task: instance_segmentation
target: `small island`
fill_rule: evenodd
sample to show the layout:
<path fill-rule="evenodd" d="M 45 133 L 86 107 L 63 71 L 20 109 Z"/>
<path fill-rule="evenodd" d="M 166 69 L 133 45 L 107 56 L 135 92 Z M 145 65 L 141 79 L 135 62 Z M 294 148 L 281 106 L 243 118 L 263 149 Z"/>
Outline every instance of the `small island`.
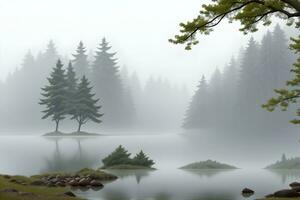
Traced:
<path fill-rule="evenodd" d="M 102 169 L 124 169 L 128 170 L 145 169 L 155 169 L 151 167 L 156 163 L 148 157 L 142 150 L 138 153 L 132 158 L 130 158 L 131 153 L 128 153 L 128 152 L 123 146 L 119 145 L 114 151 L 102 160 L 103 164 Z"/>
<path fill-rule="evenodd" d="M 102 181 L 111 181 L 117 179 L 116 176 L 103 171 L 85 168 L 77 172 L 71 173 L 64 173 L 66 172 L 35 175 L 30 177 L 22 176 L 0 175 L 0 199 L 27 200 L 67 200 L 71 199 L 76 200 L 81 198 L 77 198 L 75 194 L 71 192 L 71 188 L 78 187 L 97 190 L 103 187 Z"/>
<path fill-rule="evenodd" d="M 280 169 L 278 170 L 282 170 L 289 169 L 287 170 L 294 169 L 300 169 L 300 157 L 291 158 L 287 159 L 284 153 L 281 158 L 281 160 L 277 161 L 274 163 L 264 168 L 266 169 L 275 170 Z"/>
<path fill-rule="evenodd" d="M 103 136 L 103 134 L 92 133 L 81 131 L 79 132 L 65 133 L 59 131 L 55 131 L 53 132 L 47 133 L 42 136 L 49 137 L 67 137 L 82 136 L 80 137 L 89 136 Z"/>
<path fill-rule="evenodd" d="M 182 169 L 195 170 L 202 169 L 214 169 L 218 170 L 231 169 L 238 169 L 237 167 L 226 164 L 211 160 L 205 160 L 207 161 L 202 161 L 189 164 L 179 168 Z"/>

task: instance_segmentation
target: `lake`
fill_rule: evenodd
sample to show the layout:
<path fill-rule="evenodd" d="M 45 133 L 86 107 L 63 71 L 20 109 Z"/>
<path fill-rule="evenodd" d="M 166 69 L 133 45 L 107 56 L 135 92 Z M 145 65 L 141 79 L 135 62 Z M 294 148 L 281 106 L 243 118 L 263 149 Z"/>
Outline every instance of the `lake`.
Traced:
<path fill-rule="evenodd" d="M 147 154 L 156 162 L 155 166 L 156 170 L 147 171 L 143 170 L 115 170 L 110 172 L 120 177 L 115 181 L 106 183 L 103 189 L 96 191 L 91 190 L 85 191 L 78 190 L 74 191 L 77 195 L 90 200 L 192 200 L 233 200 L 254 199 L 273 192 L 279 189 L 287 188 L 289 183 L 300 179 L 300 171 L 269 171 L 261 168 L 281 158 L 281 153 L 286 153 L 288 157 L 299 155 L 300 147 L 297 134 L 292 134 L 288 137 L 279 134 L 274 137 L 269 135 L 261 136 L 259 140 L 253 134 L 241 135 L 230 135 L 230 137 L 222 137 L 222 142 L 218 139 L 220 133 L 198 134 L 171 133 L 159 134 L 148 133 L 138 134 L 115 133 L 105 136 L 93 137 L 49 138 L 38 136 L 8 135 L 0 137 L 0 173 L 12 174 L 31 175 L 39 173 L 66 170 L 75 171 L 85 167 L 91 167 L 96 168 L 101 166 L 101 159 L 121 144 L 133 155 L 142 149 Z M 189 162 L 211 159 L 237 166 L 242 169 L 234 170 L 183 170 L 177 169 Z M 246 198 L 241 195 L 241 190 L 245 187 L 249 187 L 257 192 L 253 196 Z"/>

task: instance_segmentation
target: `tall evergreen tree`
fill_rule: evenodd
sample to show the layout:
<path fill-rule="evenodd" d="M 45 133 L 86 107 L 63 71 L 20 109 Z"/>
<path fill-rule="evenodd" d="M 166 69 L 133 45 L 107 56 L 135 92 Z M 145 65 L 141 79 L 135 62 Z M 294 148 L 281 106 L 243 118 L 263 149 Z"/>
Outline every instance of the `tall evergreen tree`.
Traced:
<path fill-rule="evenodd" d="M 102 121 L 99 119 L 102 115 L 104 115 L 99 113 L 99 108 L 100 110 L 101 106 L 98 106 L 97 103 L 100 99 L 94 99 L 95 94 L 92 94 L 92 87 L 88 86 L 91 85 L 85 76 L 83 76 L 78 86 L 78 87 L 77 91 L 75 95 L 74 106 L 74 110 L 72 113 L 72 118 L 70 119 L 75 119 L 78 123 L 78 130 L 76 131 L 80 132 L 81 130 L 81 126 L 86 123 L 90 120 L 97 123 L 99 123 Z"/>
<path fill-rule="evenodd" d="M 260 77 L 258 67 L 258 62 L 259 46 L 255 40 L 251 38 L 248 43 L 248 45 L 245 49 L 243 59 L 241 63 L 240 70 L 240 74 L 238 83 L 237 112 L 238 110 L 237 119 L 240 121 L 236 122 L 242 127 L 256 126 L 258 121 L 256 118 L 256 114 L 260 108 L 260 104 L 257 98 L 257 94 L 260 89 L 260 82 L 257 81 L 257 77 Z"/>
<path fill-rule="evenodd" d="M 114 57 L 116 53 L 108 53 L 111 48 L 105 38 L 103 38 L 102 42 L 98 48 L 96 52 L 95 60 L 93 65 L 92 80 L 98 98 L 101 97 L 103 104 L 103 110 L 105 114 L 104 119 L 104 125 L 111 127 L 117 127 L 124 126 L 128 114 L 123 112 L 124 105 L 123 92 L 123 88 L 119 72 L 119 68 L 117 65 L 116 59 Z"/>
<path fill-rule="evenodd" d="M 188 109 L 186 113 L 186 116 L 184 120 L 183 127 L 186 129 L 204 128 L 208 126 L 209 117 L 208 108 L 208 100 L 209 96 L 208 91 L 208 86 L 204 74 L 201 79 L 199 84 L 190 104 Z"/>
<path fill-rule="evenodd" d="M 78 77 L 82 77 L 84 74 L 85 76 L 89 75 L 89 69 L 88 54 L 87 56 L 86 51 L 87 51 L 82 41 L 81 40 L 76 50 L 76 52 L 77 53 L 73 54 L 74 59 L 72 61 L 74 69 Z"/>
<path fill-rule="evenodd" d="M 45 105 L 46 109 L 43 111 L 44 115 L 41 119 L 45 119 L 51 117 L 52 121 L 55 121 L 56 125 L 55 131 L 58 132 L 59 122 L 64 119 L 67 113 L 66 92 L 66 79 L 65 70 L 63 69 L 63 65 L 60 60 L 58 60 L 56 66 L 53 70 L 49 78 L 48 79 L 48 85 L 43 88 L 42 89 L 43 93 L 42 94 L 43 97 L 40 101 L 40 105 Z"/>
<path fill-rule="evenodd" d="M 76 77 L 76 75 L 71 62 L 69 62 L 66 75 L 66 83 L 67 91 L 66 89 L 67 95 L 67 100 L 68 110 L 68 114 L 74 114 L 74 111 L 76 107 L 75 105 L 76 95 L 78 85 L 77 81 L 79 80 Z"/>

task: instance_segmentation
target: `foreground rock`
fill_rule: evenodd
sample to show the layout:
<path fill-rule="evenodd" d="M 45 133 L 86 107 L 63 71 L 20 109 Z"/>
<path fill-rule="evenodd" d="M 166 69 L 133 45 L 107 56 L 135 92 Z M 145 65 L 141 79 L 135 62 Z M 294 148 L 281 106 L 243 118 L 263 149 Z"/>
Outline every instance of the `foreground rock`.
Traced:
<path fill-rule="evenodd" d="M 95 187 L 103 187 L 103 185 L 100 181 L 109 181 L 117 179 L 117 177 L 111 174 L 104 172 L 100 170 L 96 170 L 85 168 L 73 174 L 48 174 L 35 176 L 36 180 L 35 180 L 30 184 L 33 185 L 37 186 L 58 187 L 64 187 L 68 186 L 77 187 L 84 187 L 88 188 Z"/>
<path fill-rule="evenodd" d="M 300 194 L 296 191 L 292 189 L 283 189 L 285 190 L 280 190 L 274 193 L 273 196 L 274 197 L 278 197 L 283 198 L 281 197 L 285 198 L 288 197 L 286 198 L 293 197 L 300 197 Z"/>
<path fill-rule="evenodd" d="M 300 183 L 298 182 L 293 182 L 288 185 L 292 188 L 296 187 L 300 187 Z"/>

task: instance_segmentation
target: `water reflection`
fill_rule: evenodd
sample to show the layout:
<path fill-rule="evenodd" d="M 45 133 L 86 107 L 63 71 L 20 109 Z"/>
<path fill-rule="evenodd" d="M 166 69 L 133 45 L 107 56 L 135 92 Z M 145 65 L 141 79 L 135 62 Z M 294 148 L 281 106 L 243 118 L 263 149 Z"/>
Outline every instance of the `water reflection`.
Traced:
<path fill-rule="evenodd" d="M 276 169 L 271 170 L 267 170 L 269 171 L 276 175 L 280 177 L 282 184 L 289 184 L 293 180 L 297 179 L 298 181 L 300 178 L 300 169 L 296 170 L 297 169 L 292 170 L 286 169 L 279 170 L 281 169 Z"/>
<path fill-rule="evenodd" d="M 192 174 L 195 175 L 202 177 L 206 177 L 209 178 L 217 175 L 223 173 L 229 172 L 237 169 L 227 169 L 229 170 L 225 169 L 224 170 L 218 169 L 198 169 L 200 170 L 194 169 L 180 169 L 184 171 Z"/>
<path fill-rule="evenodd" d="M 141 182 L 142 178 L 144 178 L 148 176 L 149 176 L 150 173 L 154 171 L 155 170 L 147 170 L 142 169 L 138 170 L 106 170 L 113 174 L 117 176 L 119 177 L 117 178 L 123 179 L 129 177 L 135 177 L 136 181 L 137 185 L 138 184 Z"/>
<path fill-rule="evenodd" d="M 76 148 L 72 148 L 72 150 L 71 155 L 67 155 L 63 150 L 65 149 L 63 145 L 60 145 L 60 141 L 63 139 L 59 137 L 48 137 L 44 139 L 52 142 L 55 146 L 53 153 L 49 156 L 45 158 L 45 166 L 41 170 L 42 173 L 47 172 L 68 171 L 76 171 L 86 167 L 90 167 L 96 165 L 94 164 L 98 162 L 99 158 L 96 157 L 89 153 L 84 150 L 82 143 L 82 141 L 86 139 L 87 138 L 82 138 L 80 137 L 76 138 L 72 138 L 72 141 L 76 144 Z"/>

